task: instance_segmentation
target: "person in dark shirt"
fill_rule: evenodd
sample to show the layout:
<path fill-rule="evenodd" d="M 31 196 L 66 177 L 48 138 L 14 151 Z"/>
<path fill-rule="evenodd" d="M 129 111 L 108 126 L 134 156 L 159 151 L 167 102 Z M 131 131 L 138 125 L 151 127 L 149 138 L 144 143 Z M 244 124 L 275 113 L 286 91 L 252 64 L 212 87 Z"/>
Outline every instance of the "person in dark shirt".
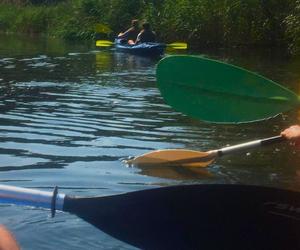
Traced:
<path fill-rule="evenodd" d="M 139 33 L 139 21 L 136 19 L 135 19 L 131 21 L 131 27 L 127 30 L 125 32 L 119 33 L 118 38 L 121 39 L 130 44 L 134 44 L 135 39 L 136 40 Z"/>
<path fill-rule="evenodd" d="M 142 31 L 138 34 L 135 44 L 143 43 L 148 42 L 155 42 L 156 40 L 156 36 L 155 32 L 153 32 L 149 23 L 147 22 L 146 22 L 142 25 L 143 27 Z"/>

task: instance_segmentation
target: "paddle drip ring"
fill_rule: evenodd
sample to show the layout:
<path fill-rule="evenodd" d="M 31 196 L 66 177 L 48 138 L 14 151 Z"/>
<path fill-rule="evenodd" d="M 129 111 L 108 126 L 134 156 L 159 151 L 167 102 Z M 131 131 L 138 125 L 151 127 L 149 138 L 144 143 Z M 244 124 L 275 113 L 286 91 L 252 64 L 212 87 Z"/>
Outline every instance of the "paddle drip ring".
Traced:
<path fill-rule="evenodd" d="M 56 200 L 58 192 L 58 188 L 56 185 L 53 191 L 53 194 L 51 202 L 51 217 L 53 218 L 55 216 L 56 208 Z"/>

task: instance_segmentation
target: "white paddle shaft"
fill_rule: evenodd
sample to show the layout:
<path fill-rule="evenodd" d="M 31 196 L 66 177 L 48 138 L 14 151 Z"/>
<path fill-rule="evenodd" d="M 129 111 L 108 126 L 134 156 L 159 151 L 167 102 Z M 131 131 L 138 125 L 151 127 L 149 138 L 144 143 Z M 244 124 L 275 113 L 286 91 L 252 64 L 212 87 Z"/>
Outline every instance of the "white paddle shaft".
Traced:
<path fill-rule="evenodd" d="M 280 136 L 275 136 L 273 137 L 272 137 L 264 139 L 256 140 L 249 142 L 244 143 L 232 146 L 225 147 L 217 150 L 211 151 L 212 152 L 217 152 L 218 156 L 221 156 L 239 152 L 242 151 L 248 150 L 256 147 L 263 146 L 279 142 L 286 140 L 284 137 Z"/>

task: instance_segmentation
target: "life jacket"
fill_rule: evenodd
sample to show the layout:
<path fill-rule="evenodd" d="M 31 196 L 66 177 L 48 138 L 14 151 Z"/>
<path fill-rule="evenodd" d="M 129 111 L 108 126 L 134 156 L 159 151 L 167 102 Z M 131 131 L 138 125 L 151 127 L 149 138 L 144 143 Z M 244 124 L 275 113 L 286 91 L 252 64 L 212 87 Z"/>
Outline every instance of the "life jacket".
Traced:
<path fill-rule="evenodd" d="M 142 33 L 141 31 L 140 38 L 139 42 L 141 43 L 148 42 L 155 42 L 156 40 L 156 36 L 154 32 L 150 30 L 144 30 Z"/>

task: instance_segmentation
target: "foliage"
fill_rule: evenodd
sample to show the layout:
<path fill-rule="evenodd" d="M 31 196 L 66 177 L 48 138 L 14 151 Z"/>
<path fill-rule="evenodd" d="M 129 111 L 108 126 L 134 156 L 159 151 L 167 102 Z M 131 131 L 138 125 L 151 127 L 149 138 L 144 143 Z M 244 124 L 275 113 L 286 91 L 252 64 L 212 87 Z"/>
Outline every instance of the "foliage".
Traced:
<path fill-rule="evenodd" d="M 286 34 L 287 38 L 289 41 L 289 50 L 294 54 L 300 54 L 300 0 L 297 0 L 294 7 L 294 11 L 291 14 L 287 16 L 285 20 L 286 28 Z"/>
<path fill-rule="evenodd" d="M 41 7 L 37 7 L 39 8 L 25 8 L 25 9 L 22 14 L 17 16 L 14 23 L 14 29 L 19 31 L 20 32 L 24 32 L 32 34 L 35 33 L 41 33 L 45 31 L 47 31 L 48 25 L 49 10 Z"/>
<path fill-rule="evenodd" d="M 13 22 L 10 20 L 15 20 L 15 19 L 17 16 L 18 11 L 15 7 L 8 5 L 2 5 L 0 9 L 0 30 L 5 31 L 9 31 L 11 28 Z"/>

